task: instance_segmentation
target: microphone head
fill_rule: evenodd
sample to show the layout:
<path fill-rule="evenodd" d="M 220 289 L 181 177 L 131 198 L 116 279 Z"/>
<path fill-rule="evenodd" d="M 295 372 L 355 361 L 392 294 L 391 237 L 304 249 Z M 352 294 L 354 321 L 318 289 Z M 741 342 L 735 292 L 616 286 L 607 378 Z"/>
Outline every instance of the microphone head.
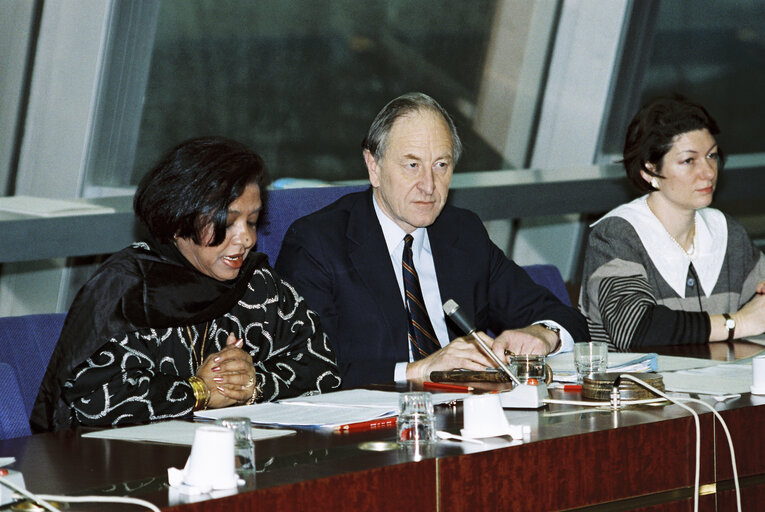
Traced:
<path fill-rule="evenodd" d="M 476 330 L 475 328 L 467 317 L 460 309 L 459 305 L 452 299 L 448 299 L 443 305 L 443 309 L 447 316 L 452 319 L 459 328 L 464 331 L 464 333 L 469 335 Z"/>
<path fill-rule="evenodd" d="M 453 299 L 449 299 L 442 306 L 444 311 L 447 316 L 451 316 L 458 308 L 459 310 L 459 306 Z"/>

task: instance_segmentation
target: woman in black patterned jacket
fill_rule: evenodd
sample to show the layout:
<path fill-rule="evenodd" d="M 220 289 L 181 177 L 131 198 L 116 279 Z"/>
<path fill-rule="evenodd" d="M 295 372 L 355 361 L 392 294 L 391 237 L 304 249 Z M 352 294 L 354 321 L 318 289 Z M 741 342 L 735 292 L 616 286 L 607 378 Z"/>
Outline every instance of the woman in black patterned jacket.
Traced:
<path fill-rule="evenodd" d="M 263 203 L 265 172 L 261 158 L 245 146 L 223 138 L 209 137 L 189 140 L 174 148 L 140 183 L 134 199 L 134 210 L 152 236 L 111 256 L 80 291 L 74 301 L 40 389 L 31 420 L 34 431 L 66 428 L 76 424 L 104 426 L 138 423 L 185 416 L 198 409 L 226 407 L 295 396 L 310 391 L 325 392 L 341 385 L 333 350 L 315 315 L 292 286 L 280 279 L 270 267 L 265 256 L 252 250 L 256 241 L 256 225 Z"/>

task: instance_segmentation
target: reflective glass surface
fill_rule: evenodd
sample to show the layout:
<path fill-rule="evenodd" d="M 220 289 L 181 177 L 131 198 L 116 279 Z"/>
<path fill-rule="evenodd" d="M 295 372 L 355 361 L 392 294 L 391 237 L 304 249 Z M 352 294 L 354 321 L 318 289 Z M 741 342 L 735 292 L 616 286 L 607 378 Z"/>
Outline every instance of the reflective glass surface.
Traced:
<path fill-rule="evenodd" d="M 502 168 L 502 158 L 470 128 L 481 83 L 497 0 L 459 2 L 441 0 L 360 2 L 352 0 L 232 1 L 207 0 L 161 1 L 132 180 L 134 185 L 165 150 L 182 140 L 199 135 L 220 134 L 245 142 L 262 154 L 273 178 L 285 176 L 326 180 L 361 179 L 367 177 L 361 156 L 361 142 L 375 114 L 392 98 L 416 89 L 435 97 L 454 117 L 470 156 L 459 167 L 460 172 Z"/>
<path fill-rule="evenodd" d="M 718 122 L 721 132 L 718 141 L 728 154 L 765 152 L 765 141 L 762 137 L 760 128 L 765 111 L 761 106 L 765 80 L 765 3 L 754 1 L 721 2 L 712 0 L 663 0 L 654 4 L 641 31 L 646 40 L 639 42 L 640 33 L 625 42 L 626 56 L 632 61 L 641 57 L 630 53 L 630 49 L 643 44 L 642 50 L 635 52 L 648 55 L 647 68 L 636 71 L 634 77 L 614 92 L 614 110 L 604 142 L 603 154 L 621 154 L 626 127 L 639 106 L 658 96 L 679 94 L 704 105 Z M 639 84 L 636 98 L 625 97 L 630 85 Z M 634 104 L 630 112 L 618 112 L 624 101 Z M 645 9 L 647 4 L 636 2 L 635 9 Z M 622 67 L 628 68 L 631 62 Z"/>

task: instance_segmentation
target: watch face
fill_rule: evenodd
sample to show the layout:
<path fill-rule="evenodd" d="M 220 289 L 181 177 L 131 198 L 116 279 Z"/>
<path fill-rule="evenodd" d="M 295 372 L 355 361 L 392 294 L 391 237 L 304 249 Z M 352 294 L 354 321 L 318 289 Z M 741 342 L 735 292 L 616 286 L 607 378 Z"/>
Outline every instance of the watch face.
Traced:
<path fill-rule="evenodd" d="M 728 318 L 730 319 L 727 319 L 725 324 L 728 329 L 732 329 L 735 328 L 735 322 L 732 318 Z"/>

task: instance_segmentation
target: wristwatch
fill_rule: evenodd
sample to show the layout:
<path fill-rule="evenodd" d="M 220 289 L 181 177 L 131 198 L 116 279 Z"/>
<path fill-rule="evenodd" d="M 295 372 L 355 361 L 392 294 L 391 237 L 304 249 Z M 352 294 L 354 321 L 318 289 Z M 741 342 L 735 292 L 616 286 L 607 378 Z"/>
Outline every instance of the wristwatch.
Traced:
<path fill-rule="evenodd" d="M 542 327 L 555 333 L 557 338 L 556 344 L 550 353 L 555 352 L 560 347 L 561 343 L 560 328 L 554 325 L 544 322 L 542 322 L 537 325 L 543 326 Z"/>
<path fill-rule="evenodd" d="M 727 313 L 723 313 L 723 317 L 725 318 L 725 326 L 728 330 L 728 336 L 727 341 L 732 341 L 734 338 L 735 329 L 736 325 L 736 321 Z"/>

